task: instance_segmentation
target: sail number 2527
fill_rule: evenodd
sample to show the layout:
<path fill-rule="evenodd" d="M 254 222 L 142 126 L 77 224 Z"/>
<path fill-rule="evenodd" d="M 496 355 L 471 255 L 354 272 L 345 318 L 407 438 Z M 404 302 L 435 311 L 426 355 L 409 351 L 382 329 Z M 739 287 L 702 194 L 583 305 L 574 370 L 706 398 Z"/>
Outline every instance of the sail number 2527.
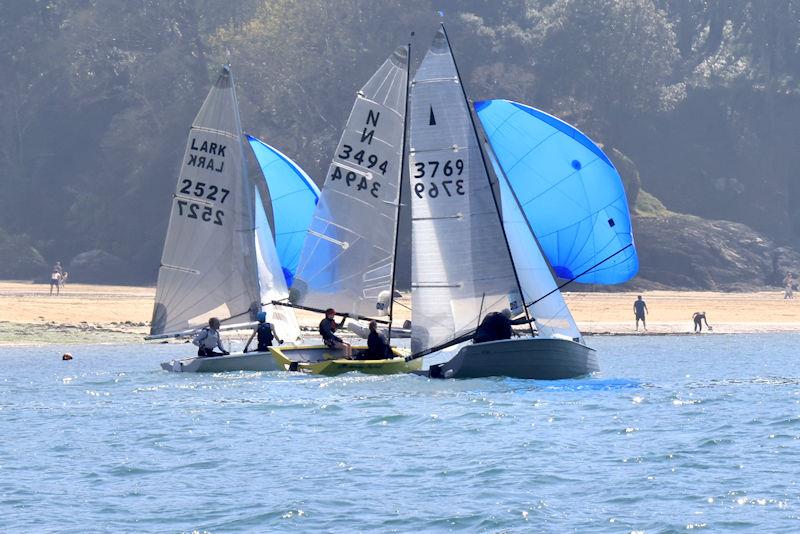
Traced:
<path fill-rule="evenodd" d="M 206 201 L 213 201 L 223 204 L 230 193 L 228 189 L 220 188 L 215 185 L 197 181 L 197 182 L 187 179 L 183 179 L 178 193 L 190 198 L 195 197 L 203 199 L 202 203 L 206 204 Z M 201 205 L 186 198 L 179 198 L 177 201 L 178 215 L 192 219 L 196 219 L 222 226 L 223 225 L 224 211 L 220 209 L 215 209 L 208 205 Z"/>
<path fill-rule="evenodd" d="M 453 178 L 451 177 L 463 175 L 464 167 L 464 162 L 460 159 L 448 160 L 443 163 L 439 161 L 415 162 L 414 165 L 415 168 L 413 178 L 417 179 L 426 178 L 440 178 L 440 182 L 430 180 L 427 186 L 427 193 L 430 198 L 437 198 L 440 194 L 450 197 L 457 195 L 463 196 L 465 193 L 463 179 Z M 424 197 L 426 190 L 426 184 L 422 182 L 418 182 L 414 184 L 414 192 L 420 198 Z"/>

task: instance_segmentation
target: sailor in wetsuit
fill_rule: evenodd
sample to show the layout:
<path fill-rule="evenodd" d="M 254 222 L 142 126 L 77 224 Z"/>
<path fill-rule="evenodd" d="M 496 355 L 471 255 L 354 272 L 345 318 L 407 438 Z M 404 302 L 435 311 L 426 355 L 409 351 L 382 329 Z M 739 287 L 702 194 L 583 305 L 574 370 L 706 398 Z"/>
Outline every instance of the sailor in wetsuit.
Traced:
<path fill-rule="evenodd" d="M 198 356 L 205 357 L 227 355 L 230 353 L 224 349 L 222 344 L 218 329 L 220 328 L 220 322 L 218 318 L 213 317 L 209 319 L 208 326 L 203 328 L 193 339 L 193 344 L 198 346 Z M 222 353 L 218 353 L 213 350 L 218 347 Z"/>
<path fill-rule="evenodd" d="M 492 312 L 486 315 L 481 323 L 476 330 L 473 339 L 473 343 L 480 343 L 499 340 L 510 339 L 512 335 L 512 325 L 527 324 L 527 318 L 523 317 L 515 320 L 511 320 L 511 310 L 505 309 L 500 312 Z"/>
<path fill-rule="evenodd" d="M 244 352 L 248 352 L 248 348 L 253 338 L 257 336 L 257 345 L 256 352 L 267 352 L 272 344 L 273 340 L 277 340 L 280 345 L 284 342 L 278 336 L 272 323 L 266 322 L 266 312 L 262 311 L 257 314 L 256 317 L 259 323 L 253 333 L 248 340 L 245 346 Z"/>
<path fill-rule="evenodd" d="M 367 342 L 367 350 L 359 352 L 355 359 L 364 360 L 374 360 L 390 358 L 392 357 L 390 346 L 386 341 L 382 334 L 379 333 L 377 327 L 377 322 L 373 320 L 369 324 L 369 331 L 370 331 Z"/>
<path fill-rule="evenodd" d="M 334 319 L 336 313 L 332 307 L 325 311 L 325 318 L 319 323 L 319 331 L 324 343 L 328 348 L 337 350 L 342 349 L 347 359 L 352 358 L 352 349 L 351 345 L 345 342 L 335 334 L 336 329 L 343 327 L 348 315 L 344 314 L 341 322 L 337 325 Z"/>

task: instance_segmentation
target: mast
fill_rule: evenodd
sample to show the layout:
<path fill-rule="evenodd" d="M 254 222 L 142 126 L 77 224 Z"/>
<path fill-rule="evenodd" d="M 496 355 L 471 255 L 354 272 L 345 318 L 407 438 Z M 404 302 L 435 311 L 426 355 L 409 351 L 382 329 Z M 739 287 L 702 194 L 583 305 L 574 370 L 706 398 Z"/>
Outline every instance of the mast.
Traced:
<path fill-rule="evenodd" d="M 407 70 L 408 74 L 406 87 L 405 108 L 404 113 L 401 166 L 400 179 L 398 187 L 398 194 L 396 214 L 396 221 L 394 239 L 394 247 L 392 269 L 392 275 L 390 289 L 389 317 L 388 322 L 387 344 L 391 347 L 391 341 L 394 301 L 394 297 L 396 278 L 397 256 L 399 241 L 400 213 L 402 204 L 402 190 L 403 176 L 406 171 L 407 164 L 406 149 L 408 125 L 408 115 L 409 93 L 410 84 L 411 42 L 409 41 L 407 48 Z"/>
<path fill-rule="evenodd" d="M 477 141 L 483 165 L 486 172 L 488 182 L 496 212 L 499 220 L 504 242 L 510 261 L 516 284 L 531 334 L 533 337 L 534 331 L 524 298 L 524 294 L 522 288 L 511 251 L 503 222 L 499 204 L 491 178 L 491 174 L 488 167 L 481 137 L 478 132 L 473 114 L 473 108 L 467 96 L 456 60 L 455 59 L 444 24 L 440 23 L 443 32 L 449 49 L 451 54 L 464 100 L 467 106 L 471 124 Z"/>

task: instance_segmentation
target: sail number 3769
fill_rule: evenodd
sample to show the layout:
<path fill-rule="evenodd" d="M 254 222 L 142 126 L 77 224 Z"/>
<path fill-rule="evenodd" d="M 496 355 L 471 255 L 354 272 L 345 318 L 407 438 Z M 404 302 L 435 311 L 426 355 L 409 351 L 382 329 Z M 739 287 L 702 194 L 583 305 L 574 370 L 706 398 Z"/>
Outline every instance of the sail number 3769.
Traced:
<path fill-rule="evenodd" d="M 460 159 L 448 160 L 443 164 L 439 161 L 414 162 L 415 172 L 413 176 L 414 179 L 442 177 L 449 178 L 453 176 L 461 176 L 464 170 L 464 162 Z M 429 197 L 436 198 L 441 194 L 451 197 L 455 195 L 465 196 L 464 183 L 463 179 L 445 179 L 438 182 L 431 180 L 427 185 L 427 193 Z M 414 184 L 414 192 L 420 198 L 424 197 L 426 190 L 426 184 L 422 182 L 418 182 Z"/>

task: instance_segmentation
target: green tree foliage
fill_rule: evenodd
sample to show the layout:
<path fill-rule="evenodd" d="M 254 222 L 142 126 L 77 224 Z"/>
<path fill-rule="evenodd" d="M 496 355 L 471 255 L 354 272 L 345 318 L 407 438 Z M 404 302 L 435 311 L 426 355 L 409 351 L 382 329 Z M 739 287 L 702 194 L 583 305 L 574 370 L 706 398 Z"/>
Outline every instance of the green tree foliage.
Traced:
<path fill-rule="evenodd" d="M 0 225 L 7 245 L 38 249 L 48 262 L 98 248 L 122 258 L 130 268 L 120 278 L 141 281 L 154 279 L 186 131 L 221 63 L 230 61 L 236 78 L 245 129 L 284 150 L 320 182 L 357 90 L 396 46 L 406 43 L 412 30 L 416 62 L 426 50 L 443 7 L 459 66 L 472 98 L 506 97 L 522 100 L 576 124 L 639 171 L 642 187 L 678 211 L 745 222 L 783 243 L 800 243 L 800 156 L 794 134 L 800 121 L 800 0 L 511 0 L 483 1 L 293 0 L 10 0 L 0 3 L 0 65 L 5 75 L 0 87 L 0 203 Z"/>

